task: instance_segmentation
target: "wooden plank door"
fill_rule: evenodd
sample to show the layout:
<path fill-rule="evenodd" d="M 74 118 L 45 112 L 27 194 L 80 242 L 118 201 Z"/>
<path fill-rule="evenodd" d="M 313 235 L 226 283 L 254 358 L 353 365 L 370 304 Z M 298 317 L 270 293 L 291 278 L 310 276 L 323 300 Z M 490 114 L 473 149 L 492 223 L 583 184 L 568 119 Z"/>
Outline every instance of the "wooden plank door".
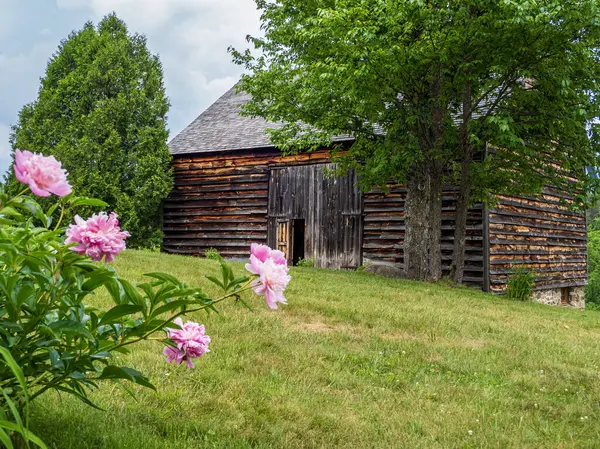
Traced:
<path fill-rule="evenodd" d="M 295 255 L 291 254 L 293 247 L 293 223 L 301 220 L 304 224 L 304 258 L 313 259 L 316 267 L 337 269 L 344 268 L 357 268 L 362 262 L 362 196 L 357 185 L 356 171 L 351 170 L 343 176 L 337 177 L 330 176 L 325 172 L 337 169 L 335 164 L 316 164 L 301 166 L 290 166 L 271 169 L 269 185 L 268 220 L 268 240 L 271 247 L 279 249 L 285 253 L 291 263 Z"/>
<path fill-rule="evenodd" d="M 276 236 L 277 244 L 276 248 L 284 253 L 286 258 L 289 260 L 290 258 L 290 236 L 291 232 L 290 220 L 285 220 L 277 219 L 277 227 Z"/>

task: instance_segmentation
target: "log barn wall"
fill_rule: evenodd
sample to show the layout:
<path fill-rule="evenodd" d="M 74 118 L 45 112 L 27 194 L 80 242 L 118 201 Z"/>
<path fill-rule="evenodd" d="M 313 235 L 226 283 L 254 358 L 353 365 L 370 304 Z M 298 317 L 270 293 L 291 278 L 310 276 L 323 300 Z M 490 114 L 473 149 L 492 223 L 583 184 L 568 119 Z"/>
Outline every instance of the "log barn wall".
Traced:
<path fill-rule="evenodd" d="M 407 189 L 401 186 L 390 186 L 387 194 L 380 190 L 375 190 L 364 195 L 364 201 L 363 262 L 387 262 L 403 265 L 403 248 L 405 228 L 404 219 L 404 211 Z M 484 233 L 483 206 L 479 203 L 469 210 L 467 226 L 465 276 L 464 283 L 484 289 L 486 277 L 484 269 Z M 442 199 L 442 266 L 444 275 L 449 275 L 453 248 L 456 199 L 456 193 L 451 187 L 446 186 Z"/>
<path fill-rule="evenodd" d="M 327 163 L 329 159 L 325 151 L 283 157 L 275 149 L 269 151 L 235 152 L 225 155 L 220 154 L 190 155 L 174 156 L 172 164 L 175 180 L 174 188 L 165 202 L 163 212 L 163 230 L 165 234 L 163 249 L 167 252 L 202 256 L 207 249 L 216 248 L 225 258 L 247 258 L 250 244 L 254 242 L 267 244 L 267 229 L 269 174 L 272 167 Z"/>
<path fill-rule="evenodd" d="M 584 214 L 569 210 L 568 205 L 572 198 L 552 188 L 546 188 L 540 198 L 500 196 L 496 206 L 489 211 L 489 244 L 490 290 L 499 293 L 504 291 L 509 277 L 517 266 L 525 266 L 533 271 L 536 279 L 535 290 L 556 289 L 585 286 L 587 279 L 587 243 L 586 220 Z"/>
<path fill-rule="evenodd" d="M 307 258 L 315 257 L 318 266 L 333 268 L 351 268 L 366 263 L 392 263 L 402 267 L 403 257 L 405 187 L 393 185 L 385 192 L 376 190 L 360 195 L 360 200 L 341 201 L 339 193 L 327 200 L 326 222 L 317 224 L 310 208 L 318 199 L 307 190 L 302 201 L 292 200 L 306 180 L 297 179 L 298 186 L 282 193 L 278 204 L 269 206 L 269 189 L 281 189 L 271 174 L 274 169 L 279 176 L 306 176 L 312 186 L 328 182 L 320 166 L 331 163 L 326 150 L 290 156 L 284 156 L 272 149 L 215 154 L 174 156 L 173 165 L 176 185 L 164 205 L 163 226 L 165 237 L 163 248 L 166 252 L 202 256 L 207 249 L 216 248 L 225 258 L 246 259 L 251 242 L 275 244 L 274 231 L 278 217 L 306 219 Z M 527 266 L 535 272 L 537 290 L 585 286 L 587 279 L 587 235 L 584 215 L 570 210 L 566 204 L 571 198 L 548 187 L 541 198 L 499 197 L 496 205 L 490 210 L 480 204 L 470 209 L 467 225 L 467 237 L 465 283 L 498 293 L 503 292 L 509 277 L 517 266 Z M 443 274 L 449 274 L 454 235 L 455 192 L 448 186 L 443 195 L 442 227 Z M 349 254 L 345 257 L 337 257 L 321 243 L 329 237 L 316 235 L 322 230 L 334 233 L 332 239 L 341 239 L 337 254 Z M 289 184 L 291 180 L 283 177 L 278 183 Z M 307 168 L 315 163 L 320 167 Z"/>
<path fill-rule="evenodd" d="M 401 266 L 403 261 L 405 187 L 391 185 L 387 194 L 377 189 L 354 199 L 356 193 L 351 194 L 347 202 L 336 189 L 329 199 L 321 200 L 308 190 L 302 195 L 298 195 L 302 185 L 328 183 L 321 166 L 330 163 L 327 150 L 285 157 L 271 149 L 220 154 L 175 156 L 172 164 L 175 176 L 175 187 L 164 204 L 163 227 L 165 237 L 163 249 L 167 252 L 202 256 L 207 249 L 216 248 L 225 258 L 247 258 L 249 244 L 255 242 L 276 245 L 274 232 L 278 218 L 306 218 L 307 258 L 314 257 L 317 266 L 333 268 L 355 268 L 364 263 L 392 263 Z M 465 283 L 485 289 L 487 272 L 484 268 L 484 231 L 483 206 L 477 205 L 469 211 Z M 443 198 L 442 232 L 443 268 L 447 275 L 452 255 L 455 195 L 452 189 L 447 188 Z M 325 202 L 323 223 L 316 221 L 310 206 Z M 292 169 L 298 179 L 274 179 Z M 339 240 L 339 246 L 323 243 L 328 239 Z M 282 196 L 278 203 L 269 205 L 274 196 Z M 343 191 L 353 193 L 345 181 Z M 281 192 L 277 193 L 279 183 L 286 184 Z M 316 171 L 307 166 L 319 164 Z M 331 185 L 324 187 L 325 192 L 333 189 Z"/>

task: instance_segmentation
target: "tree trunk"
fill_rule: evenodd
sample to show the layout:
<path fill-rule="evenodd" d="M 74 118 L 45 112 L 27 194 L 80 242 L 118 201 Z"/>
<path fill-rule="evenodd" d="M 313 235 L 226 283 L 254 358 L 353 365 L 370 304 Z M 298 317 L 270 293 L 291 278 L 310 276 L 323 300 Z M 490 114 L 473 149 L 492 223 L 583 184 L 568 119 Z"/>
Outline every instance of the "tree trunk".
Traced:
<path fill-rule="evenodd" d="M 429 212 L 429 280 L 438 281 L 442 275 L 441 233 L 443 180 L 443 164 L 439 161 L 434 161 L 431 165 L 430 173 L 431 173 Z"/>
<path fill-rule="evenodd" d="M 453 259 L 452 265 L 453 281 L 458 284 L 462 283 L 464 278 L 465 257 L 466 235 L 466 231 L 468 212 L 468 208 L 470 200 L 471 188 L 470 170 L 468 161 L 464 160 L 461 163 L 461 178 L 456 207 L 455 231 L 454 236 Z"/>
<path fill-rule="evenodd" d="M 431 280 L 436 281 L 441 278 L 441 200 L 443 185 L 443 163 L 427 161 L 416 166 L 411 171 L 408 181 L 408 189 L 405 209 L 404 267 L 407 278 L 418 280 Z"/>
<path fill-rule="evenodd" d="M 405 227 L 404 250 L 404 268 L 407 279 L 424 280 L 428 278 L 429 230 L 429 216 L 431 196 L 430 193 L 430 185 L 425 164 L 417 164 L 411 171 L 408 178 L 407 191 L 407 196 L 405 204 Z"/>
<path fill-rule="evenodd" d="M 441 97 L 443 80 L 443 63 L 439 67 L 438 75 L 430 84 L 429 101 L 432 106 L 430 112 L 430 120 L 423 124 L 420 142 L 423 158 L 413 166 L 409 173 L 405 209 L 404 265 L 406 276 L 411 279 L 436 281 L 440 279 L 442 273 L 441 260 L 441 201 L 443 185 L 445 161 L 442 156 L 443 150 L 443 138 L 444 124 L 447 108 Z"/>
<path fill-rule="evenodd" d="M 463 108 L 460 142 L 461 149 L 460 182 L 456 207 L 453 258 L 451 270 L 454 282 L 458 284 L 462 283 L 464 278 L 466 235 L 468 211 L 471 193 L 471 179 L 470 166 L 473 156 L 473 148 L 470 140 L 469 129 L 472 105 L 472 82 L 467 79 L 464 85 L 462 110 Z M 466 73 L 470 73 L 469 69 Z"/>

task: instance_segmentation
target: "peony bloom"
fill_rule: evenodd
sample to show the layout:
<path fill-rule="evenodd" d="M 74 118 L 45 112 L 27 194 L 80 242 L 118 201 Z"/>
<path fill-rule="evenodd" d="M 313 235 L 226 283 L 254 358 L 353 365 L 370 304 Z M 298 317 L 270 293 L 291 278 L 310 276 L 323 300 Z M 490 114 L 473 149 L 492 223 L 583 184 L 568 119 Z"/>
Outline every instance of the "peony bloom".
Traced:
<path fill-rule="evenodd" d="M 28 151 L 21 151 L 17 149 L 15 152 L 15 159 L 14 170 L 16 178 L 22 183 L 27 184 L 35 195 L 43 197 L 50 196 L 51 193 L 61 197 L 70 194 L 72 190 L 66 178 L 67 174 L 66 170 L 62 168 L 61 163 L 56 160 L 53 156 L 46 157 L 41 154 L 35 154 Z"/>
<path fill-rule="evenodd" d="M 182 329 L 167 329 L 168 337 L 177 345 L 176 347 L 170 346 L 165 347 L 163 352 L 167 359 L 167 363 L 174 362 L 180 364 L 184 361 L 189 368 L 195 368 L 192 359 L 199 357 L 205 353 L 210 352 L 208 348 L 211 338 L 205 334 L 205 330 L 204 326 L 197 323 L 191 322 L 183 323 L 180 317 L 174 321 Z"/>
<path fill-rule="evenodd" d="M 265 262 L 269 258 L 273 259 L 276 264 L 287 265 L 287 261 L 284 253 L 278 250 L 274 250 L 267 246 L 262 244 L 252 243 L 251 246 L 251 255 L 253 255 L 261 262 Z"/>
<path fill-rule="evenodd" d="M 66 232 L 67 238 L 64 243 L 78 243 L 78 245 L 71 248 L 80 254 L 85 254 L 95 261 L 100 261 L 104 257 L 106 262 L 114 261 L 114 256 L 118 254 L 126 248 L 125 240 L 130 234 L 126 231 L 121 231 L 118 225 L 117 215 L 114 213 L 107 215 L 104 211 L 99 214 L 94 214 L 85 222 L 79 215 L 75 216 L 76 224 L 71 224 Z"/>
<path fill-rule="evenodd" d="M 253 283 L 253 291 L 259 295 L 264 295 L 268 306 L 272 309 L 277 309 L 277 303 L 288 304 L 283 293 L 291 278 L 288 273 L 287 261 L 284 254 L 280 251 L 274 250 L 265 245 L 252 244 L 251 248 L 250 263 L 246 264 L 246 268 L 250 273 L 260 276 Z"/>

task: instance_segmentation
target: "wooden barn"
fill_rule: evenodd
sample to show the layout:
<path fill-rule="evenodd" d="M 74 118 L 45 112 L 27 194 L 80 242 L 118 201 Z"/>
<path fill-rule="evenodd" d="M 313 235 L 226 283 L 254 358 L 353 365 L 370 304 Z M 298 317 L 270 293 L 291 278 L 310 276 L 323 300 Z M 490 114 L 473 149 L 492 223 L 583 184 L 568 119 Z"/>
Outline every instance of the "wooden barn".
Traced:
<path fill-rule="evenodd" d="M 364 264 L 387 264 L 402 265 L 403 253 L 405 187 L 393 185 L 387 194 L 376 190 L 364 193 L 357 188 L 356 172 L 349 172 L 344 177 L 333 178 L 327 175 L 327 169 L 333 167 L 326 150 L 286 157 L 270 144 L 265 129 L 277 126 L 261 119 L 244 117 L 239 114 L 239 106 L 249 99 L 246 94 L 238 94 L 233 87 L 221 97 L 170 142 L 176 185 L 164 205 L 163 228 L 165 235 L 163 251 L 177 254 L 202 255 L 208 249 L 215 248 L 225 257 L 235 259 L 247 258 L 250 244 L 256 241 L 283 250 L 294 264 L 301 259 L 311 259 L 317 267 L 337 269 L 355 269 Z M 585 216 L 564 208 L 562 200 L 570 198 L 548 187 L 541 198 L 501 197 L 494 208 L 478 205 L 469 212 L 465 283 L 489 291 L 501 293 L 514 266 L 525 265 L 533 269 L 536 276 L 536 298 L 544 303 L 583 306 L 583 287 L 587 281 L 587 241 Z M 448 269 L 452 257 L 455 195 L 451 188 L 443 196 L 442 246 L 444 268 Z M 339 138 L 338 142 L 351 142 L 351 138 Z"/>

